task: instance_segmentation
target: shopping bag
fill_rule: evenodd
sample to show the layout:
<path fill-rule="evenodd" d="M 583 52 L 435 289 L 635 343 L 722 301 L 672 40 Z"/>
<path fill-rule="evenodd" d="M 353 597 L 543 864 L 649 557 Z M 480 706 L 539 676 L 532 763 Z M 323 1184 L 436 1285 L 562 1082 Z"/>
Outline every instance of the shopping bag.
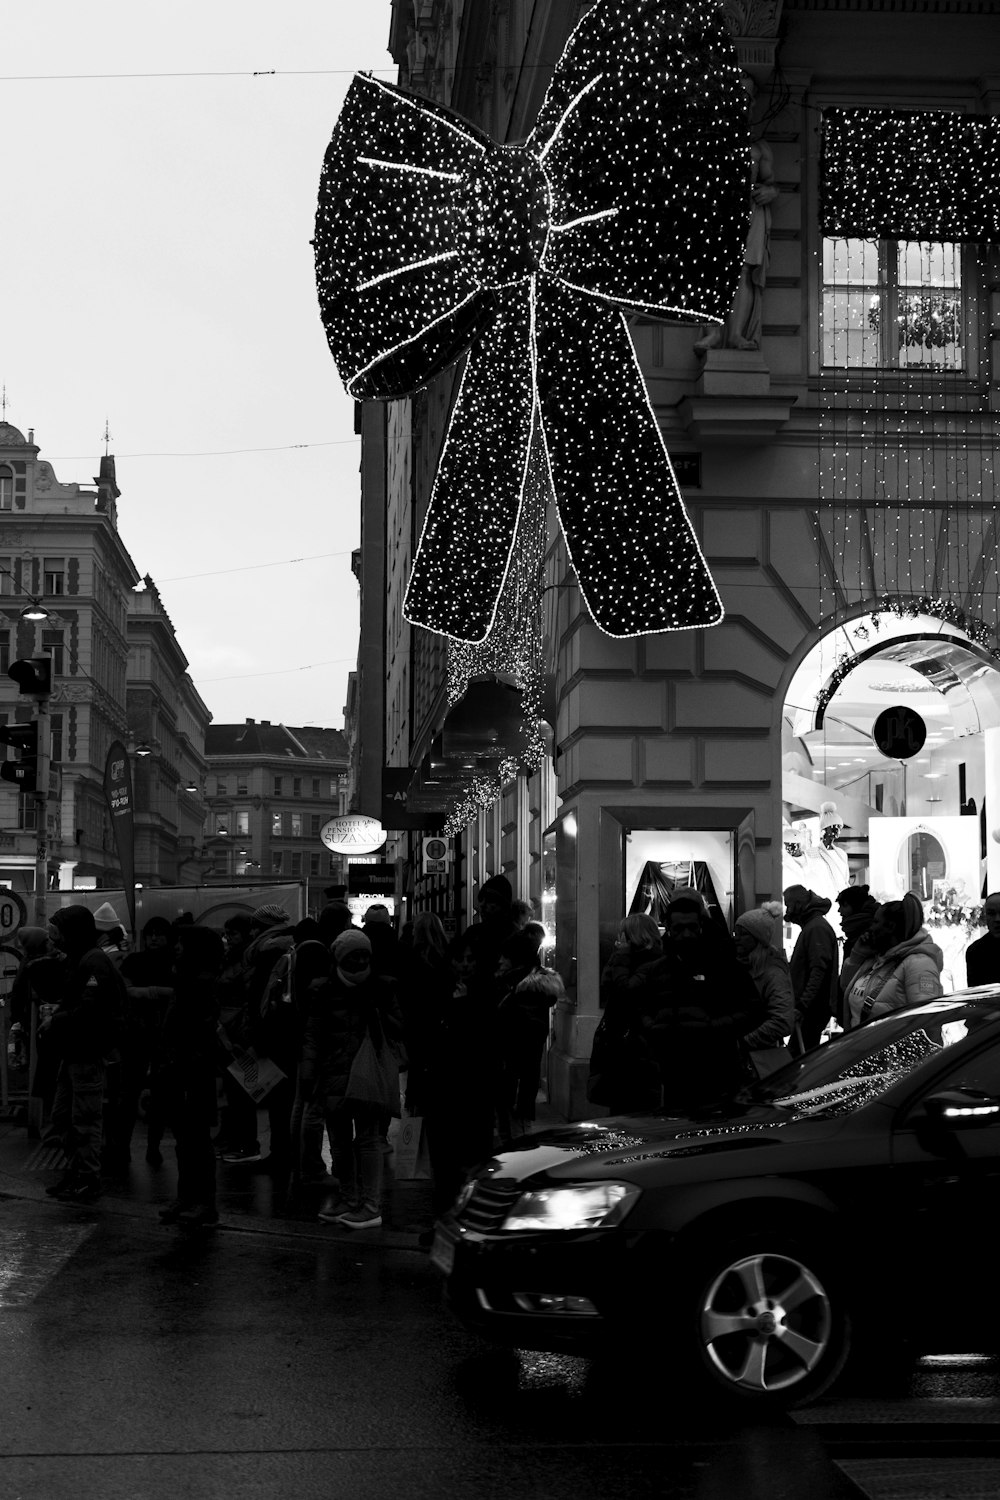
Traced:
<path fill-rule="evenodd" d="M 279 1083 L 287 1076 L 268 1056 L 259 1057 L 253 1049 L 239 1049 L 234 1047 L 232 1060 L 228 1065 L 228 1071 L 237 1081 L 255 1103 L 259 1103 Z"/>
<path fill-rule="evenodd" d="M 369 1029 L 365 1035 L 350 1067 L 345 1096 L 348 1102 L 374 1105 L 396 1117 L 401 1115 L 400 1086 L 399 1081 L 400 1063 L 399 1056 L 383 1041 L 380 1046 L 376 1046 Z"/>
<path fill-rule="evenodd" d="M 421 1180 L 431 1177 L 424 1123 L 422 1116 L 404 1116 L 393 1128 L 389 1136 L 394 1155 L 393 1164 L 394 1177 L 398 1180 Z"/>

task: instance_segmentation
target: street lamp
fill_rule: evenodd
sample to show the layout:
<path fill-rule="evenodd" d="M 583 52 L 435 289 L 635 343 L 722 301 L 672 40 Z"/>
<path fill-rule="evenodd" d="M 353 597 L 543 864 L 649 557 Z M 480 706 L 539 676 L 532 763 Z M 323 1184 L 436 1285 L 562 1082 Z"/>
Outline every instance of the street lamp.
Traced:
<path fill-rule="evenodd" d="M 49 612 L 36 596 L 28 594 L 29 604 L 21 610 L 20 615 L 21 620 L 35 622 L 50 618 Z M 19 582 L 12 573 L 8 570 L 0 568 L 0 574 L 9 578 L 16 586 Z M 20 592 L 27 593 L 27 591 L 20 588 Z"/>
<path fill-rule="evenodd" d="M 142 741 L 135 747 L 134 754 L 142 758 L 150 756 L 153 752 L 151 747 L 146 741 Z"/>

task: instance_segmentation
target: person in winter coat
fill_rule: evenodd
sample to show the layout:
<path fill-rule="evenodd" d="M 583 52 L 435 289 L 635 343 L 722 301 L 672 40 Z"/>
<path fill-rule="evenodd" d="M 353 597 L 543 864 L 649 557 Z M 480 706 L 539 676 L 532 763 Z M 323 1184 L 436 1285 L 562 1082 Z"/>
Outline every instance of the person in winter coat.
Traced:
<path fill-rule="evenodd" d="M 48 927 L 27 926 L 19 929 L 14 938 L 13 945 L 19 952 L 20 957 L 9 995 L 10 1023 L 9 1039 L 13 1046 L 12 1065 L 16 1068 L 28 1067 L 28 1050 L 31 1022 L 32 989 L 30 967 L 34 961 L 47 955 L 50 950 Z"/>
<path fill-rule="evenodd" d="M 172 1132 L 176 1143 L 177 1173 L 177 1197 L 159 1213 L 162 1221 L 192 1228 L 209 1228 L 218 1223 L 216 1200 L 216 1157 L 211 1135 L 216 1123 L 216 1082 L 219 1006 L 218 979 L 226 956 L 220 933 L 191 923 L 175 927 L 173 997 L 167 1005 L 156 1042 L 151 1072 L 151 1089 L 157 1109 Z"/>
<path fill-rule="evenodd" d="M 825 915 L 832 907 L 831 901 L 800 885 L 792 885 L 784 891 L 786 920 L 801 928 L 791 956 L 790 967 L 795 1003 L 798 1036 L 793 1036 L 792 1051 L 797 1054 L 818 1045 L 825 1027 L 839 1008 L 839 958 L 837 938 Z"/>
<path fill-rule="evenodd" d="M 986 934 L 970 945 L 966 952 L 967 984 L 972 987 L 1000 981 L 1000 892 L 992 892 L 985 897 L 983 908 L 982 919 L 987 929 Z"/>
<path fill-rule="evenodd" d="M 47 1044 L 59 1058 L 52 1114 L 52 1132 L 59 1136 L 69 1167 L 61 1180 L 46 1190 L 50 1196 L 82 1203 L 94 1202 L 100 1195 L 103 1106 L 109 1065 L 117 1062 L 126 1006 L 125 986 L 112 959 L 99 947 L 93 914 L 83 905 L 70 905 L 53 913 L 49 930 L 53 947 L 64 954 L 65 966 L 61 973 L 61 998 L 55 1014 L 40 1028 Z"/>
<path fill-rule="evenodd" d="M 566 994 L 560 976 L 542 965 L 537 936 L 526 929 L 515 934 L 505 945 L 498 968 L 501 995 L 497 1012 L 498 1037 L 500 1053 L 500 1083 L 497 1112 L 500 1137 L 506 1140 L 523 1133 L 535 1117 L 543 1053 L 548 1034 L 551 1005 Z"/>
<path fill-rule="evenodd" d="M 836 897 L 844 937 L 841 970 L 853 951 L 859 939 L 866 934 L 879 907 L 879 903 L 871 896 L 867 883 L 843 888 Z"/>
<path fill-rule="evenodd" d="M 172 997 L 174 946 L 171 923 L 165 917 L 153 916 L 142 926 L 140 951 L 125 954 L 119 964 L 119 971 L 126 985 L 128 1005 L 125 1031 L 122 1044 L 120 1090 L 109 1126 L 108 1154 L 112 1169 L 127 1175 L 131 1152 L 131 1141 L 142 1092 L 148 1080 L 153 1050 L 167 1004 Z M 155 1104 L 148 1113 L 146 1159 L 154 1167 L 162 1164 L 161 1143 L 164 1123 L 156 1116 Z"/>
<path fill-rule="evenodd" d="M 758 1076 L 763 1078 L 792 1058 L 786 1043 L 795 1025 L 795 1003 L 789 967 L 780 946 L 780 906 L 779 915 L 759 907 L 743 914 L 735 922 L 735 945 L 738 958 L 746 966 L 754 980 L 765 1009 L 765 1017 L 759 1025 L 745 1035 L 744 1042 Z"/>
<path fill-rule="evenodd" d="M 383 1162 L 378 1104 L 354 1102 L 347 1096 L 351 1066 L 367 1033 L 378 1043 L 399 1047 L 403 1041 L 403 1024 L 392 980 L 372 973 L 372 950 L 368 938 L 356 928 L 343 931 L 332 944 L 333 970 L 327 982 L 311 988 L 302 1054 L 301 1087 L 307 1099 L 314 1095 L 323 1102 L 340 1196 L 327 1202 L 320 1211 L 319 1220 L 354 1230 L 380 1227 Z"/>
<path fill-rule="evenodd" d="M 294 926 L 279 903 L 267 903 L 251 912 L 251 938 L 244 955 L 246 1004 L 245 1042 L 260 1055 L 270 1057 L 284 1075 L 263 1101 L 268 1113 L 270 1144 L 269 1155 L 262 1159 L 258 1141 L 247 1140 L 243 1146 L 222 1153 L 227 1164 L 261 1164 L 261 1169 L 281 1175 L 290 1173 L 292 1165 L 291 1122 L 294 1100 L 299 1043 L 291 1008 L 265 1005 L 265 996 L 275 965 L 295 946 Z M 249 1113 L 244 1111 L 248 1129 L 250 1125 Z"/>
<path fill-rule="evenodd" d="M 591 1102 L 607 1105 L 611 1114 L 638 1112 L 658 1107 L 661 1091 L 659 1074 L 646 1041 L 638 1036 L 639 1016 L 638 1003 L 644 970 L 663 956 L 659 928 L 651 916 L 636 912 L 621 921 L 615 947 L 601 973 L 599 1001 L 603 1013 L 592 1047 L 588 1096 Z"/>
<path fill-rule="evenodd" d="M 743 1040 L 763 1019 L 763 1008 L 751 975 L 738 960 L 733 943 L 710 918 L 703 899 L 695 892 L 672 896 L 666 911 L 667 922 L 663 958 L 643 970 L 640 1006 L 642 1028 L 657 1064 L 663 1089 L 663 1108 L 674 1116 L 701 1113 L 719 1107 L 750 1079 Z"/>
<path fill-rule="evenodd" d="M 403 946 L 404 972 L 400 989 L 400 1000 L 407 1042 L 408 1070 L 406 1092 L 407 1109 L 411 1114 L 423 1116 L 426 1112 L 429 1093 L 444 1017 L 455 983 L 449 952 L 449 942 L 441 919 L 435 913 L 419 912 L 414 919 L 409 943 Z"/>
<path fill-rule="evenodd" d="M 850 1026 L 855 1027 L 904 1006 L 940 996 L 944 993 L 940 978 L 943 965 L 943 952 L 923 926 L 923 908 L 916 897 L 909 893 L 900 900 L 885 903 L 876 915 L 870 933 L 870 941 L 876 952 L 857 969 L 846 996 Z"/>

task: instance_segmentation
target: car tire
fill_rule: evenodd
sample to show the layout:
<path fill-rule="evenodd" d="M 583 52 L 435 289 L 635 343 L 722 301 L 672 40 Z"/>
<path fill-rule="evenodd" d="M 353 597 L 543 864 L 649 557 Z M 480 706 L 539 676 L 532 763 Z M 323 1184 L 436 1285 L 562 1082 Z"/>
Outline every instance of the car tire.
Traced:
<path fill-rule="evenodd" d="M 783 1235 L 765 1233 L 742 1236 L 724 1246 L 702 1247 L 687 1279 L 687 1320 L 700 1382 L 715 1394 L 745 1407 L 788 1409 L 817 1399 L 841 1373 L 850 1350 L 850 1316 L 834 1269 L 820 1251 Z"/>

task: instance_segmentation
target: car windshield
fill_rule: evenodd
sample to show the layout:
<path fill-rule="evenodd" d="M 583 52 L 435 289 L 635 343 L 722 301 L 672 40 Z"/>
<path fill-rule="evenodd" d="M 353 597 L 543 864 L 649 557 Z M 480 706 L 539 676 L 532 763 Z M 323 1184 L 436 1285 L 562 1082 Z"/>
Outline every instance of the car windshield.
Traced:
<path fill-rule="evenodd" d="M 992 1019 L 997 1012 L 978 1006 L 944 1001 L 912 1011 L 891 1014 L 849 1033 L 782 1069 L 753 1091 L 756 1099 L 790 1111 L 797 1117 L 834 1117 L 851 1112 L 878 1098 L 924 1060 L 964 1039 L 970 1031 Z"/>

